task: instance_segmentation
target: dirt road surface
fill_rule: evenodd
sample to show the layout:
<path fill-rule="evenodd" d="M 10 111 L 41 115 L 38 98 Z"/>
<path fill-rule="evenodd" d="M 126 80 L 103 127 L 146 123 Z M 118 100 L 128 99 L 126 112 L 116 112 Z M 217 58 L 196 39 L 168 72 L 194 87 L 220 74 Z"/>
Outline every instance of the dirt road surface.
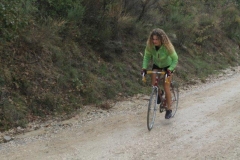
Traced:
<path fill-rule="evenodd" d="M 167 160 L 197 159 L 202 160 L 209 159 L 213 160 L 218 159 L 240 160 L 240 73 L 238 68 L 233 72 L 227 72 L 223 75 L 219 75 L 207 81 L 207 83 L 186 88 L 181 90 L 179 108 L 175 117 L 169 120 L 164 120 L 164 113 L 157 113 L 157 117 L 153 129 L 149 132 L 146 125 L 147 101 L 148 96 L 144 95 L 138 95 L 116 103 L 109 111 L 93 108 L 86 105 L 83 109 L 84 111 L 69 120 L 60 122 L 50 121 L 37 130 L 18 135 L 10 142 L 0 144 L 0 160 L 109 160 Z"/>

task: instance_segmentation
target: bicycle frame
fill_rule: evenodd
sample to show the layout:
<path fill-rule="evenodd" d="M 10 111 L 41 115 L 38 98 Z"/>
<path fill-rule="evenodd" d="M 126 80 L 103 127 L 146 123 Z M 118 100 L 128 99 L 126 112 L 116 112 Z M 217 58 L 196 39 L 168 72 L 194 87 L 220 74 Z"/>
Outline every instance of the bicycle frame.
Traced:
<path fill-rule="evenodd" d="M 162 99 L 161 100 L 159 108 L 160 113 L 164 112 L 166 108 L 165 109 L 166 101 L 165 97 L 161 96 L 157 95 L 160 93 L 158 92 L 159 88 L 158 85 L 160 80 L 164 78 L 164 82 L 166 83 L 170 83 L 170 80 L 166 73 L 167 72 L 152 71 L 148 71 L 145 73 L 150 74 L 156 74 L 156 78 L 155 82 L 152 87 L 152 92 L 149 100 L 147 118 L 147 125 L 149 132 L 153 127 L 154 121 L 155 121 L 157 106 L 157 101 L 158 96 Z M 172 94 L 171 98 L 172 100 L 170 101 L 177 103 L 174 106 L 172 118 L 175 114 L 177 109 L 178 101 L 178 87 L 172 84 L 174 83 L 172 81 L 170 85 L 171 94 Z M 144 72 L 142 75 L 142 81 L 145 82 L 146 82 L 146 78 Z M 164 77 L 159 77 L 162 75 L 164 75 Z"/>

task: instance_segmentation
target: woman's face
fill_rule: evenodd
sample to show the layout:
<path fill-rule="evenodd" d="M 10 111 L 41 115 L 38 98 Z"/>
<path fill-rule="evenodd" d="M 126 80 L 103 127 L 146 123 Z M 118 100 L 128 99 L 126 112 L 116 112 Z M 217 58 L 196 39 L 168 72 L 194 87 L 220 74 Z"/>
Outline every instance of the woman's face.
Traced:
<path fill-rule="evenodd" d="M 155 46 L 161 46 L 161 40 L 157 37 L 159 36 L 153 35 L 152 41 Z"/>

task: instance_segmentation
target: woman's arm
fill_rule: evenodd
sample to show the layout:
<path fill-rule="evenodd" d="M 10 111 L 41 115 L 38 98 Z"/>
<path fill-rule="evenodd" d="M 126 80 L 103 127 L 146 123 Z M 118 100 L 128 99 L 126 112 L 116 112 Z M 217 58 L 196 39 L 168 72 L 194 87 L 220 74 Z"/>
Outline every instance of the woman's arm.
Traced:
<path fill-rule="evenodd" d="M 178 56 L 176 52 L 175 51 L 171 54 L 170 55 L 171 59 L 172 57 L 172 62 L 169 68 L 167 68 L 171 71 L 173 71 L 175 68 L 178 62 Z"/>
<path fill-rule="evenodd" d="M 148 64 L 151 58 L 151 53 L 146 47 L 144 55 L 142 68 L 145 69 L 147 69 Z"/>

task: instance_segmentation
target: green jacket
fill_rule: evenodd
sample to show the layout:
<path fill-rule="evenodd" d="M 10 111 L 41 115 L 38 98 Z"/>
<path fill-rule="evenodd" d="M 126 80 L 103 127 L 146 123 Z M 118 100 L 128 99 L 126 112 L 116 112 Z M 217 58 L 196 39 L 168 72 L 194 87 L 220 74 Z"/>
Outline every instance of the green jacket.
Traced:
<path fill-rule="evenodd" d="M 168 53 L 167 48 L 166 50 L 165 46 L 161 46 L 158 51 L 154 48 L 156 47 L 154 45 L 153 48 L 149 49 L 146 48 L 143 60 L 143 68 L 146 69 L 147 69 L 148 64 L 152 56 L 153 60 L 153 63 L 159 67 L 160 68 L 164 68 L 168 66 L 170 67 L 168 69 L 172 71 L 174 70 L 178 62 L 178 56 L 176 52 L 172 53 L 173 54 Z"/>

